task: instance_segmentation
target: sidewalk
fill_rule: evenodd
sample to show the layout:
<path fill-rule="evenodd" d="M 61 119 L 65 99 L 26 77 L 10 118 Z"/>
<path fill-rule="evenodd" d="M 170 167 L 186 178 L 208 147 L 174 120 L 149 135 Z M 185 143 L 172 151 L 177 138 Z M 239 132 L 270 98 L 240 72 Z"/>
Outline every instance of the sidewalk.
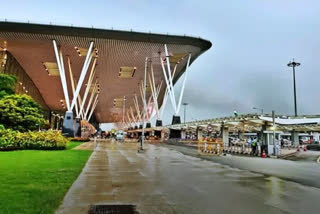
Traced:
<path fill-rule="evenodd" d="M 97 146 L 77 180 L 73 184 L 65 196 L 63 202 L 56 212 L 58 214 L 69 214 L 73 213 L 80 214 L 87 214 L 90 205 L 97 204 L 132 204 L 137 205 L 137 209 L 141 213 L 156 213 L 151 210 L 156 210 L 160 207 L 165 209 L 163 213 L 173 213 L 169 202 L 161 194 L 153 193 L 156 187 L 157 180 L 149 178 L 142 173 L 141 169 L 145 167 L 146 162 L 144 154 L 137 154 L 138 144 L 132 144 L 110 143 L 111 142 L 98 142 Z M 93 143 L 89 142 L 75 149 L 93 149 Z"/>

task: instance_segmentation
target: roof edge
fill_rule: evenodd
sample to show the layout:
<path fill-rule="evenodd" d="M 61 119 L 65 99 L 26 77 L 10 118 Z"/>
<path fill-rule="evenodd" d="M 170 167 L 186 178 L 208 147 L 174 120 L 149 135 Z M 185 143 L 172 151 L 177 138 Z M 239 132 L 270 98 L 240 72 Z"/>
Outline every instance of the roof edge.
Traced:
<path fill-rule="evenodd" d="M 13 32 L 31 33 L 46 34 L 58 35 L 71 36 L 107 39 L 126 40 L 146 42 L 157 43 L 161 43 L 165 42 L 168 44 L 179 44 L 192 45 L 201 48 L 201 53 L 211 48 L 212 44 L 209 40 L 203 39 L 200 37 L 195 37 L 187 36 L 152 33 L 140 32 L 132 31 L 114 30 L 97 28 L 77 27 L 71 26 L 55 25 L 51 24 L 49 25 L 43 24 L 27 23 L 0 21 L 0 31 Z"/>

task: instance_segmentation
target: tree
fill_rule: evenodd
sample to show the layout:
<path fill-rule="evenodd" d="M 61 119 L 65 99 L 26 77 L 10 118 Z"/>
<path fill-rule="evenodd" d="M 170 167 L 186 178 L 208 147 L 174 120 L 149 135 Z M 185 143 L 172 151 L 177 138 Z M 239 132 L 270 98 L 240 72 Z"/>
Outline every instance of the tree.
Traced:
<path fill-rule="evenodd" d="M 17 79 L 15 76 L 6 74 L 0 74 L 0 99 L 4 97 L 4 96 L 11 95 L 15 93 L 15 87 Z"/>
<path fill-rule="evenodd" d="M 43 114 L 42 110 L 38 104 L 28 95 L 9 95 L 0 99 L 0 124 L 3 124 L 5 127 L 23 132 L 30 130 L 35 130 L 42 126 L 45 120 Z"/>

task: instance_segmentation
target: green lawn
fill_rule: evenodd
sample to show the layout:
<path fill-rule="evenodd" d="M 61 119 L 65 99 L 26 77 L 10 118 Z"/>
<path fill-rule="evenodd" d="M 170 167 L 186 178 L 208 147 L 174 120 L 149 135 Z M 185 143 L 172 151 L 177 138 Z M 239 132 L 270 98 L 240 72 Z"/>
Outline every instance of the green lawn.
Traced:
<path fill-rule="evenodd" d="M 11 213 L 15 213 L 24 214 L 28 213 L 32 214 L 41 213 L 53 213 L 62 201 L 65 194 L 74 181 L 78 176 L 90 155 L 92 151 L 70 150 L 80 144 L 77 142 L 70 142 L 67 147 L 67 150 L 55 151 L 42 151 L 30 150 L 7 152 L 0 152 L 0 214 Z"/>

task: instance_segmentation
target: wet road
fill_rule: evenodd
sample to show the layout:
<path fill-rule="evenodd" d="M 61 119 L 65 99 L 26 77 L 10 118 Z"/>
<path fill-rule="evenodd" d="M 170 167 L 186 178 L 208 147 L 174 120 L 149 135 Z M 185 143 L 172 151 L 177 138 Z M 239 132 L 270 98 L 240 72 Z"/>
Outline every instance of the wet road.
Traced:
<path fill-rule="evenodd" d="M 99 143 L 98 147 L 89 160 L 84 170 L 66 195 L 63 203 L 56 213 L 86 213 L 90 204 L 116 203 L 137 204 L 137 210 L 141 213 L 257 213 L 320 213 L 319 199 L 320 195 L 320 189 L 301 185 L 274 177 L 269 177 L 242 170 L 231 168 L 227 166 L 185 155 L 179 152 L 158 145 L 146 145 L 147 149 L 145 153 L 137 153 L 137 144 Z"/>

